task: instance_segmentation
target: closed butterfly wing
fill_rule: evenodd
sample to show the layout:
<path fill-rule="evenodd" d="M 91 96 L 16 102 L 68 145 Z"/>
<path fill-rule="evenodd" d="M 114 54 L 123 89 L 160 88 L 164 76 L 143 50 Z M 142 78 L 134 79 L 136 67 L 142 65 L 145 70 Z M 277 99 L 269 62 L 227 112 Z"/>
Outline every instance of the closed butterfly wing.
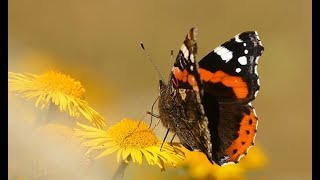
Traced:
<path fill-rule="evenodd" d="M 196 28 L 192 28 L 187 35 L 180 49 L 170 75 L 168 84 L 166 84 L 162 81 L 160 81 L 160 90 L 159 107 L 160 119 L 163 125 L 172 132 L 177 135 L 184 147 L 190 150 L 198 150 L 204 152 L 211 161 L 211 149 L 210 134 L 208 128 L 208 121 L 204 113 L 203 107 L 201 103 L 201 97 L 203 93 L 202 84 L 198 70 L 196 59 L 197 48 L 196 39 L 197 31 L 196 33 Z"/>

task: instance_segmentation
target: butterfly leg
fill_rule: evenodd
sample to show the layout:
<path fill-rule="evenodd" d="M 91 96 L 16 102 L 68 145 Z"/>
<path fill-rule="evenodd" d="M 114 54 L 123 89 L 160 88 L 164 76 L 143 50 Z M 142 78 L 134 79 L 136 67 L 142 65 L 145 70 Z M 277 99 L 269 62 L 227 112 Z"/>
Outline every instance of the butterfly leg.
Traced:
<path fill-rule="evenodd" d="M 157 119 L 159 119 L 155 125 L 152 129 L 153 131 L 154 129 L 160 122 L 160 115 L 157 115 L 150 112 L 148 112 L 146 113 L 151 115 L 151 117 L 159 118 Z M 149 129 L 151 125 L 151 124 L 150 122 Z"/>
<path fill-rule="evenodd" d="M 155 125 L 152 130 L 154 130 L 156 126 L 160 123 L 160 118 L 157 123 Z"/>
<path fill-rule="evenodd" d="M 160 152 L 162 148 L 166 138 L 167 138 L 167 136 L 170 130 L 170 128 L 168 128 L 168 129 L 163 140 L 160 150 Z"/>
<path fill-rule="evenodd" d="M 170 142 L 171 147 L 173 145 L 173 141 L 176 135 L 177 134 L 174 134 Z"/>
<path fill-rule="evenodd" d="M 157 115 L 149 111 L 145 112 L 150 115 L 152 116 L 150 117 L 160 118 L 160 115 Z"/>
<path fill-rule="evenodd" d="M 152 118 L 154 117 L 159 118 L 159 115 L 157 115 L 153 114 L 153 110 L 154 106 L 158 100 L 160 96 L 159 95 L 152 105 L 151 110 L 151 112 L 148 112 L 146 113 L 151 115 L 151 117 L 149 127 L 150 128 L 152 124 Z"/>

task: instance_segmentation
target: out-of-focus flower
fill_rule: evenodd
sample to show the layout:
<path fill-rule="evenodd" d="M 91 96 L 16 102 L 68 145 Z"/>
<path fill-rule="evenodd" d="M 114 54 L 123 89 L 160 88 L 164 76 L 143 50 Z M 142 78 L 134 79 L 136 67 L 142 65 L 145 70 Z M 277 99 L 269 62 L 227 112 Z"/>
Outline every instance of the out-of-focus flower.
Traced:
<path fill-rule="evenodd" d="M 190 151 L 186 149 L 182 149 L 185 153 L 186 159 L 177 166 L 185 168 L 192 178 L 202 180 L 206 179 L 207 180 L 241 180 L 246 179 L 246 172 L 249 170 L 259 169 L 266 165 L 266 157 L 260 146 L 254 145 L 256 146 L 252 147 L 247 155 L 243 157 L 239 163 L 226 165 L 221 167 L 215 164 L 212 165 L 207 159 L 207 158 L 203 153 L 194 151 Z"/>
<path fill-rule="evenodd" d="M 73 130 L 72 128 L 61 124 L 55 123 L 48 123 L 36 129 L 35 128 L 35 132 L 40 133 L 49 137 L 53 139 L 51 140 L 58 142 L 56 143 L 65 144 L 69 144 L 75 146 L 73 147 L 77 147 L 81 144 L 80 143 L 79 139 L 74 136 Z"/>
<path fill-rule="evenodd" d="M 82 155 L 85 151 L 85 149 L 81 147 L 80 149 L 80 145 L 81 143 L 79 140 L 75 135 L 72 127 L 70 127 L 55 123 L 50 123 L 42 126 L 36 129 L 36 132 L 43 135 L 48 136 L 48 138 L 52 143 L 56 143 L 61 145 L 61 148 L 68 148 L 72 149 L 73 154 L 80 154 Z M 91 161 L 90 157 L 86 156 L 81 156 L 77 165 L 85 167 L 89 165 Z"/>
<path fill-rule="evenodd" d="M 264 167 L 268 163 L 267 158 L 263 150 L 260 145 L 256 145 L 252 147 L 247 155 L 243 157 L 239 163 L 242 166 L 246 169 L 248 170 L 253 169 L 259 169 Z"/>
<path fill-rule="evenodd" d="M 8 72 L 8 87 L 9 91 L 12 91 L 17 93 L 28 100 L 31 99 L 36 99 L 36 106 L 42 109 L 49 106 L 50 104 L 54 104 L 58 106 L 60 110 L 64 112 L 68 112 L 71 117 L 77 117 L 81 114 L 88 120 L 96 126 L 100 128 L 104 127 L 104 120 L 102 116 L 96 111 L 88 105 L 88 104 L 84 99 L 84 94 L 85 90 L 81 83 L 66 75 L 58 72 L 53 71 L 49 71 L 41 75 L 38 75 L 26 73 L 20 73 Z"/>
<path fill-rule="evenodd" d="M 48 123 L 36 128 L 30 124 L 26 124 L 19 119 L 11 119 L 8 129 L 8 136 L 9 140 L 8 149 L 9 152 L 8 157 L 8 171 L 9 179 L 15 179 L 15 177 L 20 177 L 23 179 L 78 179 L 75 177 L 81 177 L 81 175 L 91 173 L 89 169 L 92 161 L 84 156 L 85 148 L 79 146 L 81 142 L 74 135 L 73 127 L 69 127 L 58 123 Z M 73 173 L 77 170 L 81 172 Z"/>
<path fill-rule="evenodd" d="M 80 127 L 75 129 L 75 135 L 81 137 L 82 140 L 86 140 L 82 145 L 89 148 L 86 154 L 90 154 L 94 151 L 100 150 L 100 154 L 94 158 L 97 159 L 115 152 L 117 152 L 117 159 L 118 163 L 122 158 L 126 163 L 128 160 L 128 158 L 132 158 L 132 161 L 140 164 L 141 166 L 142 162 L 143 156 L 145 157 L 149 165 L 158 165 L 164 171 L 164 164 L 169 164 L 174 166 L 181 160 L 185 159 L 184 153 L 180 150 L 181 146 L 177 144 L 170 145 L 169 143 L 164 143 L 161 149 L 162 141 L 158 140 L 155 134 L 152 130 L 148 128 L 147 124 L 141 121 L 135 121 L 128 119 L 123 119 L 118 123 L 112 126 L 106 131 L 78 123 L 76 124 Z"/>

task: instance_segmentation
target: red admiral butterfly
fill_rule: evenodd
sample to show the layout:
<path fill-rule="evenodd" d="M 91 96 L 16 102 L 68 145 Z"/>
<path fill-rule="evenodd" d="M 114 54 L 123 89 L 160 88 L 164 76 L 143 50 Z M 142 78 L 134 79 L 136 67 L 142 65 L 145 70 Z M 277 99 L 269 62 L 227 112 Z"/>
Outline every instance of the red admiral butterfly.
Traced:
<path fill-rule="evenodd" d="M 166 128 L 178 136 L 183 146 L 190 150 L 197 150 L 203 152 L 211 163 L 216 163 L 221 166 L 230 163 L 236 163 L 247 153 L 249 148 L 254 145 L 258 120 L 254 109 L 251 103 L 256 97 L 260 86 L 258 76 L 257 69 L 258 59 L 261 55 L 264 49 L 256 31 L 243 32 L 216 48 L 197 63 L 196 61 L 197 47 L 197 28 L 192 28 L 187 35 L 180 49 L 170 75 L 168 84 L 160 80 L 159 116 L 161 121 Z"/>

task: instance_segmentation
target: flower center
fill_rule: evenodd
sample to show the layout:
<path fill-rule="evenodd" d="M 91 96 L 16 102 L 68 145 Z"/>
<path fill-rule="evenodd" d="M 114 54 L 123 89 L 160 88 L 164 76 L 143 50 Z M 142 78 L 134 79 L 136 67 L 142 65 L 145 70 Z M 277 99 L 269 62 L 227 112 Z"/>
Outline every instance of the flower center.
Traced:
<path fill-rule="evenodd" d="M 158 140 L 155 135 L 148 127 L 145 122 L 137 121 L 132 121 L 127 119 L 123 119 L 121 122 L 109 128 L 107 133 L 117 142 L 120 147 L 125 149 L 129 148 L 133 148 L 138 149 L 147 147 L 154 146 L 157 144 Z"/>
<path fill-rule="evenodd" d="M 61 93 L 65 94 L 74 98 L 78 98 L 83 99 L 85 90 L 79 81 L 77 81 L 72 78 L 71 77 L 58 72 L 53 71 L 49 71 L 42 75 L 37 78 L 36 85 L 37 86 L 45 92 L 49 94 L 60 93 Z"/>

